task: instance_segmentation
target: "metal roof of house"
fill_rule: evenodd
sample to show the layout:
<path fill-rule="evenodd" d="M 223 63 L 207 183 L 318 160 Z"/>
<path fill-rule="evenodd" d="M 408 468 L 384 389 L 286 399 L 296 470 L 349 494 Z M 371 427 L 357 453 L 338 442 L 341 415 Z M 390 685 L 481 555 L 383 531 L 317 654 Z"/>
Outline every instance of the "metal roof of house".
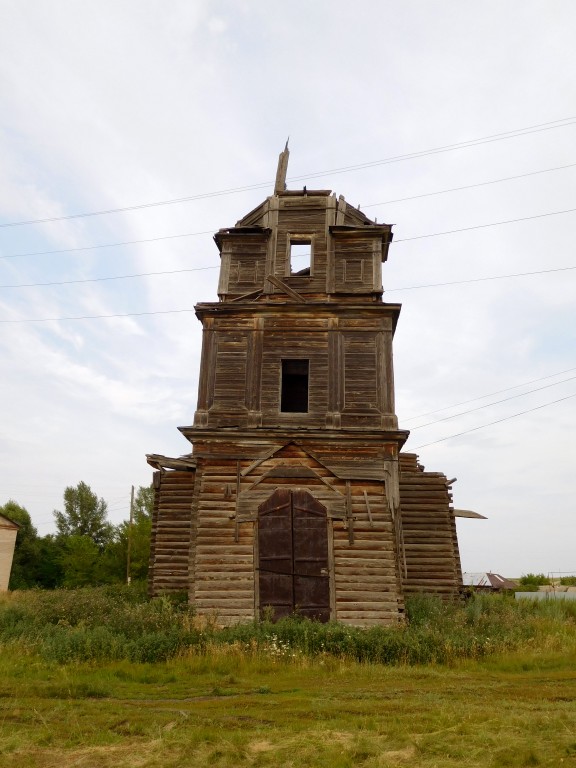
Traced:
<path fill-rule="evenodd" d="M 490 572 L 463 572 L 463 584 L 466 586 L 471 586 L 495 589 L 517 589 L 518 585 L 513 581 L 498 574 Z"/>

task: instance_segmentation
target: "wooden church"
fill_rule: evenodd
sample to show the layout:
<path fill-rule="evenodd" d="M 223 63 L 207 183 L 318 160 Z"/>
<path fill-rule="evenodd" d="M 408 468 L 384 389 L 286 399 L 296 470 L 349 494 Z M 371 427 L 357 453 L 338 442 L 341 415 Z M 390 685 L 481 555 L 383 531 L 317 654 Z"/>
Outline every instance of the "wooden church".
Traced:
<path fill-rule="evenodd" d="M 149 579 L 150 595 L 186 590 L 198 613 L 228 624 L 268 615 L 277 618 L 291 614 L 364 626 L 397 623 L 403 616 L 405 594 L 426 590 L 451 598 L 459 593 L 462 579 L 450 489 L 445 474 L 425 472 L 414 454 L 400 453 L 409 433 L 399 428 L 394 404 L 393 339 L 401 305 L 383 302 L 382 270 L 392 239 L 391 226 L 370 221 L 362 212 L 328 190 L 286 190 L 287 148 L 280 156 L 274 193 L 231 228 L 221 229 L 214 238 L 220 252 L 219 301 L 195 306 L 203 331 L 198 401 L 193 425 L 178 428 L 192 445 L 191 453 L 175 458 L 150 453 L 147 460 L 154 469 L 155 500 Z"/>

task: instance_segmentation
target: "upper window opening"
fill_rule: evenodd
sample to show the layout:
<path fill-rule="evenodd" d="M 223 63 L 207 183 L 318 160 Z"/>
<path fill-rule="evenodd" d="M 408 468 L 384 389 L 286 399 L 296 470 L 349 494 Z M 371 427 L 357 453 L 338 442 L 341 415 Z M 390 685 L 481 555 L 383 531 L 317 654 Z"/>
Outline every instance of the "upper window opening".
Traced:
<path fill-rule="evenodd" d="M 310 275 L 312 252 L 312 243 L 311 239 L 299 238 L 290 238 L 290 275 Z"/>
<path fill-rule="evenodd" d="M 282 363 L 281 400 L 281 412 L 298 413 L 304 413 L 308 412 L 309 371 L 309 360 L 297 359 L 284 359 Z"/>

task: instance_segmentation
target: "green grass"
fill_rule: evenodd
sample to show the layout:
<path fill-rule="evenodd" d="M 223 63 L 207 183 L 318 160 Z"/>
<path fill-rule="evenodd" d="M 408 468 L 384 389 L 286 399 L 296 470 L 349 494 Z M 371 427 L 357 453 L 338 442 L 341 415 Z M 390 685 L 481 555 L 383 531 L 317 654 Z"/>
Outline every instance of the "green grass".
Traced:
<path fill-rule="evenodd" d="M 63 766 L 168 768 L 179 766 L 321 766 L 340 768 L 410 765 L 424 768 L 576 765 L 576 654 L 525 652 L 452 666 L 381 666 L 331 658 L 288 660 L 249 658 L 231 647 L 217 652 L 154 664 L 121 663 L 60 665 L 10 652 L 0 655 L 0 766 L 40 768 Z"/>
<path fill-rule="evenodd" d="M 31 768 L 154 768 L 280 766 L 333 768 L 411 766 L 426 768 L 486 768 L 576 765 L 576 629 L 573 605 L 562 602 L 519 602 L 485 595 L 454 606 L 419 597 L 408 604 L 410 623 L 407 627 L 360 630 L 335 624 L 319 625 L 296 618 L 275 624 L 264 622 L 219 629 L 216 623 L 199 625 L 186 603 L 168 600 L 146 601 L 138 591 L 107 589 L 14 593 L 0 600 L 0 768 Z"/>

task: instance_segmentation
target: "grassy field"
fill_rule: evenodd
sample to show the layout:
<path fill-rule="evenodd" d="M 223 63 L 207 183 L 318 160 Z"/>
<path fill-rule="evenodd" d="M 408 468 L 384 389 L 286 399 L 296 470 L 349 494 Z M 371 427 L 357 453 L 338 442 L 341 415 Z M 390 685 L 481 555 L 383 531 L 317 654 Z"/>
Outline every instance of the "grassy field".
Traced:
<path fill-rule="evenodd" d="M 61 661 L 53 659 L 38 627 L 36 638 L 19 613 L 20 635 L 16 630 L 14 609 L 38 597 L 15 597 L 0 604 L 0 660 L 0 766 L 36 768 L 79 766 L 87 768 L 165 768 L 195 766 L 324 766 L 328 768 L 408 766 L 426 767 L 576 766 L 576 630 L 573 617 L 557 609 L 523 608 L 502 604 L 496 612 L 516 613 L 525 631 L 516 633 L 507 650 L 484 651 L 475 658 L 459 658 L 455 652 L 445 664 L 385 664 L 355 661 L 350 654 L 328 652 L 321 646 L 306 652 L 270 631 L 263 642 L 225 635 L 225 643 L 214 629 L 206 644 L 176 651 L 172 658 L 154 663 L 133 662 L 126 658 Z M 482 614 L 496 609 L 488 608 L 447 609 L 454 625 L 454 610 L 466 612 L 472 632 L 481 629 Z M 71 622 L 71 615 L 55 624 L 70 632 L 82 628 L 82 610 Z M 76 603 L 90 602 L 87 592 L 76 596 Z M 420 610 L 420 626 L 428 623 Z"/>

